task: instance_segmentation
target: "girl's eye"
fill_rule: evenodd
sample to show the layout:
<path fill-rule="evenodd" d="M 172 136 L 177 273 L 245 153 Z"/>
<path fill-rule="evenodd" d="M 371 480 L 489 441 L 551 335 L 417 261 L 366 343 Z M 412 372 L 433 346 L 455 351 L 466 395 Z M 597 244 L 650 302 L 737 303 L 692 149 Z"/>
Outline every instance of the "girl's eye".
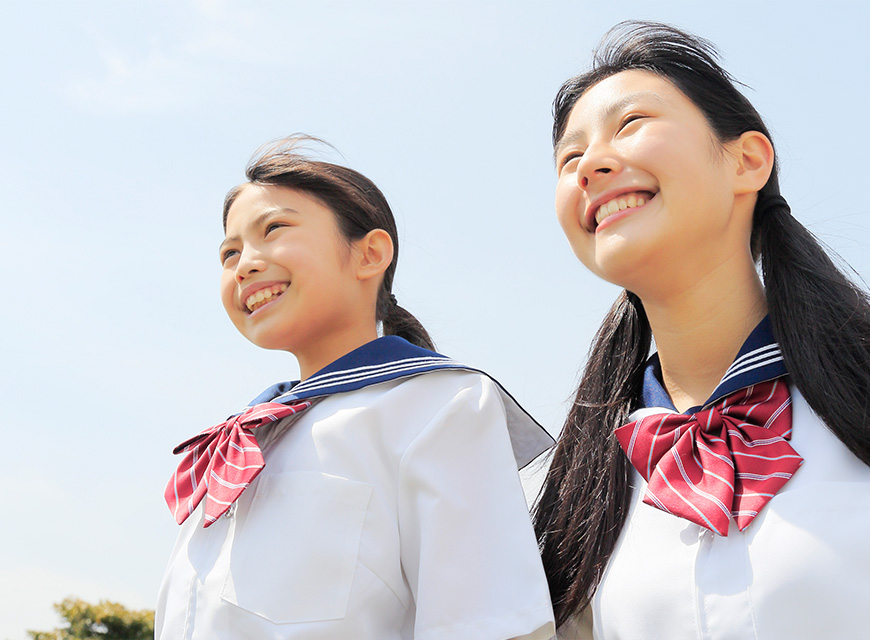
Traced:
<path fill-rule="evenodd" d="M 238 250 L 234 249 L 228 249 L 221 253 L 221 264 L 225 265 L 228 261 L 239 254 Z"/>
<path fill-rule="evenodd" d="M 277 222 L 269 223 L 265 229 L 265 235 L 267 235 L 273 231 L 279 228 L 286 226 L 285 224 Z"/>
<path fill-rule="evenodd" d="M 645 118 L 648 117 L 643 115 L 637 114 L 632 114 L 625 117 L 620 124 L 619 131 L 621 131 L 625 128 L 632 123 Z"/>
<path fill-rule="evenodd" d="M 582 158 L 583 154 L 582 152 L 571 152 L 565 154 L 560 160 L 560 171 L 565 169 L 571 163 Z"/>

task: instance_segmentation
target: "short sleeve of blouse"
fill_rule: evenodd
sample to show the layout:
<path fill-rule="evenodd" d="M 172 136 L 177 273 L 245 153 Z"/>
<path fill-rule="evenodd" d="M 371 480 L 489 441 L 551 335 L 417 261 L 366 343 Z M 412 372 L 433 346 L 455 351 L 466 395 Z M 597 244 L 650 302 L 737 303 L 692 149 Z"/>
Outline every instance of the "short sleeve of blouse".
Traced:
<path fill-rule="evenodd" d="M 456 392 L 408 447 L 401 461 L 399 485 L 399 517 L 402 563 L 416 603 L 416 640 L 501 640 L 509 638 L 545 640 L 555 635 L 549 593 L 506 427 L 505 408 L 495 383 L 480 374 L 449 374 L 459 382 Z"/>

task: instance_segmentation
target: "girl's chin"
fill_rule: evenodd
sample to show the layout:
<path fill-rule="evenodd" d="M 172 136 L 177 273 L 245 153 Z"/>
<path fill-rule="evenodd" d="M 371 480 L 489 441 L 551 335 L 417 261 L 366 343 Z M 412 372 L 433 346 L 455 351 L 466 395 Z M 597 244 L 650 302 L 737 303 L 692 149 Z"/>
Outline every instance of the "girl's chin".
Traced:
<path fill-rule="evenodd" d="M 236 327 L 241 334 L 250 342 L 260 348 L 269 350 L 292 351 L 295 346 L 295 342 L 292 338 L 294 332 L 289 330 L 289 328 L 269 326 L 272 323 L 264 322 L 250 322 L 252 316 L 246 316 L 241 322 L 236 323 Z"/>
<path fill-rule="evenodd" d="M 644 284 L 648 279 L 643 276 L 653 274 L 656 270 L 648 262 L 640 259 L 635 254 L 629 258 L 622 256 L 605 255 L 597 257 L 593 264 L 584 263 L 587 269 L 595 275 L 609 283 L 631 291 L 637 291 L 645 289 Z"/>
<path fill-rule="evenodd" d="M 269 337 L 261 336 L 246 336 L 252 344 L 263 349 L 275 351 L 284 351 L 294 353 L 294 346 L 291 342 L 287 340 L 273 339 Z"/>

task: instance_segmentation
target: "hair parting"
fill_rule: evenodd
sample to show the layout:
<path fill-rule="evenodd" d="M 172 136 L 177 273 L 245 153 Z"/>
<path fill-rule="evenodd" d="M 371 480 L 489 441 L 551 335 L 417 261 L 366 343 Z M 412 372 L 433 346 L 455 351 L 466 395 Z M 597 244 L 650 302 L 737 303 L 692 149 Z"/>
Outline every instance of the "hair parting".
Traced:
<path fill-rule="evenodd" d="M 434 349 L 434 343 L 422 324 L 409 312 L 395 303 L 392 288 L 399 251 L 398 233 L 394 216 L 384 195 L 373 182 L 358 172 L 343 166 L 310 158 L 300 149 L 305 145 L 330 145 L 319 139 L 311 136 L 296 134 L 265 145 L 257 151 L 247 165 L 245 173 L 249 184 L 278 186 L 298 191 L 316 199 L 333 212 L 342 236 L 349 242 L 360 239 L 374 229 L 383 229 L 391 236 L 394 250 L 392 262 L 384 273 L 376 304 L 376 319 L 381 322 L 384 335 L 395 335 L 423 348 Z M 223 223 L 225 230 L 230 207 L 246 184 L 230 189 L 224 200 Z"/>

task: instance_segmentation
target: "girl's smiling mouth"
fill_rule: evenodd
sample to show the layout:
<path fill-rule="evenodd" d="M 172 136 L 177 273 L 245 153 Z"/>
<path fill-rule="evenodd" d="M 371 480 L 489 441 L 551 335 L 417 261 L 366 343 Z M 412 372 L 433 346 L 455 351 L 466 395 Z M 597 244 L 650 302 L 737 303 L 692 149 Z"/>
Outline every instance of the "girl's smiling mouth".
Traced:
<path fill-rule="evenodd" d="M 656 194 L 652 192 L 644 190 L 627 192 L 611 198 L 603 203 L 594 211 L 594 215 L 592 229 L 597 232 L 601 226 L 609 226 L 605 222 L 621 212 L 642 207 L 653 198 Z M 614 217 L 610 222 L 614 222 L 619 218 Z"/>
<path fill-rule="evenodd" d="M 249 312 L 252 313 L 259 308 L 272 301 L 282 294 L 287 290 L 289 283 L 281 283 L 261 289 L 247 297 L 244 303 Z"/>

